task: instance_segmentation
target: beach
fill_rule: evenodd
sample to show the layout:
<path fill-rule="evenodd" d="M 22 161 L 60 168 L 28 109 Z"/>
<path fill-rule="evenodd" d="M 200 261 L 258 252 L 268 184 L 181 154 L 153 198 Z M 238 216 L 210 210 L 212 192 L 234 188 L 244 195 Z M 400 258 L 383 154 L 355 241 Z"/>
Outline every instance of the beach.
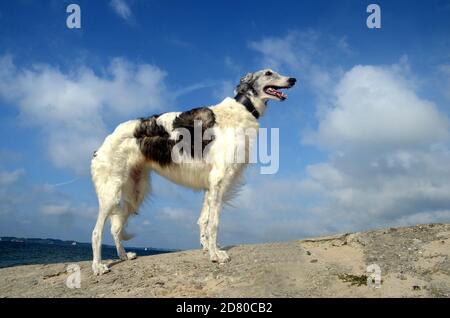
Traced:
<path fill-rule="evenodd" d="M 102 276 L 93 276 L 89 260 L 75 263 L 81 270 L 80 288 L 67 288 L 66 281 L 71 274 L 67 272 L 68 262 L 63 263 L 19 266 L 0 269 L 0 297 L 7 297 L 450 297 L 450 224 L 431 224 L 400 228 L 391 228 L 359 233 L 348 233 L 288 242 L 232 246 L 226 248 L 232 261 L 225 264 L 215 264 L 210 262 L 206 253 L 200 250 L 187 251 L 140 257 L 134 260 L 122 262 L 108 260 L 112 271 Z M 367 284 L 367 278 L 372 276 L 367 266 L 380 267 L 379 286 Z"/>

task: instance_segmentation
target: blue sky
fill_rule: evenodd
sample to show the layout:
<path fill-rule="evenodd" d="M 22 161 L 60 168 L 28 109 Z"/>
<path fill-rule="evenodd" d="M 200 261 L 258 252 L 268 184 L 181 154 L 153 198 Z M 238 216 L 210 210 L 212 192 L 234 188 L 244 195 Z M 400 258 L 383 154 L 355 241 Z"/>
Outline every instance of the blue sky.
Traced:
<path fill-rule="evenodd" d="M 373 1 L 285 1 L 281 4 L 265 1 L 146 1 L 142 0 L 52 1 L 21 0 L 0 2 L 0 236 L 48 237 L 89 241 L 96 214 L 96 198 L 89 176 L 89 155 L 118 123 L 134 118 L 160 112 L 214 104 L 231 94 L 240 77 L 250 71 L 270 67 L 300 80 L 300 85 L 289 92 L 290 99 L 283 103 L 272 103 L 260 126 L 280 128 L 280 171 L 274 175 L 260 175 L 258 167 L 251 167 L 246 174 L 247 184 L 222 216 L 220 239 L 223 244 L 251 243 L 293 239 L 314 235 L 420 223 L 450 221 L 450 157 L 448 116 L 450 111 L 450 1 L 377 1 L 381 8 L 382 29 L 366 28 L 366 7 Z M 153 196 L 129 225 L 129 231 L 138 234 L 128 245 L 176 248 L 198 247 L 196 220 L 201 206 L 201 194 L 170 184 L 155 175 Z M 78 30 L 66 28 L 66 5 L 77 2 L 81 8 L 82 27 Z M 106 242 L 112 241 L 106 231 Z"/>

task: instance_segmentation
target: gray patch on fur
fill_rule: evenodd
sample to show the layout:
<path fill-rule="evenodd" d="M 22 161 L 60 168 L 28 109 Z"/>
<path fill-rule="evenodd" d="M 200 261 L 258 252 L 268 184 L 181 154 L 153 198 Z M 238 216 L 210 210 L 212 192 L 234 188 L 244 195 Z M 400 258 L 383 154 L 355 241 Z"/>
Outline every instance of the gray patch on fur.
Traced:
<path fill-rule="evenodd" d="M 165 128 L 157 124 L 156 119 L 160 116 L 156 115 L 147 118 L 141 118 L 139 123 L 135 130 L 134 135 L 142 153 L 147 159 L 157 162 L 162 166 L 166 166 L 172 162 L 171 153 L 173 147 L 176 141 L 169 139 L 170 135 L 165 129 Z"/>
<path fill-rule="evenodd" d="M 203 140 L 203 136 L 206 130 L 213 127 L 215 124 L 215 116 L 212 110 L 203 106 L 202 108 L 196 108 L 182 113 L 176 117 L 173 123 L 173 129 L 182 128 L 187 129 L 190 133 L 191 137 L 190 144 L 191 151 L 190 156 L 194 158 L 194 155 L 201 157 L 205 148 L 213 140 Z M 195 142 L 195 138 L 201 138 L 202 150 L 201 148 L 202 154 L 195 154 L 194 147 Z M 195 131 L 194 126 L 195 121 L 200 122 L 201 126 L 201 136 L 196 136 L 193 131 Z"/>

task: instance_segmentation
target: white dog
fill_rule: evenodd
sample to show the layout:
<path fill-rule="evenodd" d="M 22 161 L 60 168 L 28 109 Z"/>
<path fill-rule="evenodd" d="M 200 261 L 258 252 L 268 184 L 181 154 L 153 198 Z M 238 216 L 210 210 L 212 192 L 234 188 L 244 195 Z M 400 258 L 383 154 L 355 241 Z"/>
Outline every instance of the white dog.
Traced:
<path fill-rule="evenodd" d="M 212 261 L 222 263 L 231 260 L 226 252 L 217 248 L 217 236 L 220 210 L 225 197 L 236 183 L 247 161 L 233 162 L 223 160 L 227 153 L 234 153 L 238 144 L 232 140 L 236 136 L 225 132 L 230 129 L 259 130 L 258 117 L 264 114 L 268 100 L 284 100 L 288 97 L 278 89 L 293 87 L 297 79 L 280 75 L 269 69 L 245 75 L 237 86 L 235 98 L 227 98 L 215 106 L 198 108 L 185 112 L 171 112 L 126 122 L 118 126 L 113 133 L 106 138 L 103 144 L 95 153 L 91 165 L 92 176 L 99 202 L 99 214 L 92 236 L 93 259 L 92 270 L 98 275 L 110 271 L 106 265 L 101 263 L 101 246 L 104 224 L 108 217 L 111 219 L 111 230 L 120 260 L 135 259 L 136 253 L 126 253 L 120 241 L 132 238 L 124 230 L 130 215 L 135 214 L 149 191 L 149 174 L 153 171 L 176 183 L 191 188 L 205 191 L 204 201 L 198 224 L 200 228 L 200 242 L 204 249 L 208 250 Z M 250 137 L 245 140 L 245 153 L 246 159 L 255 138 Z M 194 141 L 185 138 L 185 132 L 194 133 Z M 197 127 L 202 135 L 199 143 L 196 134 Z M 208 130 L 211 134 L 209 138 L 204 137 Z M 197 156 L 199 147 L 202 155 Z"/>

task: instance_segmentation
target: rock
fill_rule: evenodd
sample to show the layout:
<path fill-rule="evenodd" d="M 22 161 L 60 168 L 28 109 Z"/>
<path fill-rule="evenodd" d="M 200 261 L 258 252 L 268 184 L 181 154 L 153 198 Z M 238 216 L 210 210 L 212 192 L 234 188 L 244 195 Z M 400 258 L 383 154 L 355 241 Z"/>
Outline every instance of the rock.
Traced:
<path fill-rule="evenodd" d="M 444 231 L 446 232 L 441 232 L 436 234 L 436 237 L 442 238 L 446 238 L 446 239 L 450 238 L 450 231 Z"/>
<path fill-rule="evenodd" d="M 450 223 L 401 228 L 396 228 L 302 240 L 293 242 L 235 246 L 227 249 L 232 261 L 223 265 L 213 264 L 201 250 L 196 250 L 140 257 L 135 260 L 116 263 L 111 266 L 111 272 L 101 276 L 93 276 L 89 262 L 79 262 L 81 269 L 81 288 L 76 290 L 67 288 L 65 283 L 69 274 L 64 271 L 68 263 L 20 266 L 0 269 L 0 298 L 9 297 L 226 297 L 417 297 L 450 297 L 450 250 L 449 246 Z M 363 277 L 369 277 L 366 268 L 372 264 L 378 266 L 381 271 L 382 288 L 373 289 L 365 285 Z M 350 284 L 357 280 L 359 284 Z"/>

